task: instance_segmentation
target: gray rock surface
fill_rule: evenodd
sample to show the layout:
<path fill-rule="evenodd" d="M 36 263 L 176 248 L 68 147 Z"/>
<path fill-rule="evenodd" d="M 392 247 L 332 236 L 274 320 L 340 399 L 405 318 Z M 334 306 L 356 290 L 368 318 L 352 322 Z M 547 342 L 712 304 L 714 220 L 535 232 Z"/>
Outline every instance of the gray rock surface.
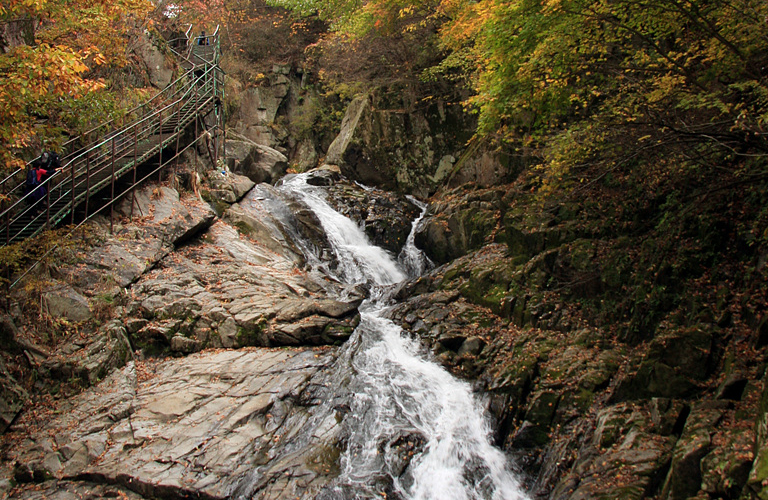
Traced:
<path fill-rule="evenodd" d="M 7 369 L 4 362 L 0 358 L 0 433 L 5 432 L 21 410 L 28 397 L 27 393 L 24 389 Z"/>
<path fill-rule="evenodd" d="M 236 116 L 235 130 L 248 139 L 261 145 L 272 147 L 276 146 L 279 141 L 275 136 L 275 122 L 278 111 L 290 90 L 291 84 L 289 79 L 281 68 L 277 67 L 262 86 L 246 88 L 241 94 L 239 111 Z"/>
<path fill-rule="evenodd" d="M 163 89 L 170 83 L 173 76 L 173 62 L 165 56 L 152 41 L 148 33 L 143 36 L 138 38 L 134 49 L 135 53 L 139 56 L 146 66 L 147 73 L 150 83 L 157 88 Z"/>
<path fill-rule="evenodd" d="M 81 322 L 90 319 L 92 315 L 89 304 L 86 298 L 70 287 L 64 284 L 60 284 L 43 293 L 43 299 L 48 313 L 54 317 L 58 318 L 62 317 L 74 322 Z"/>
<path fill-rule="evenodd" d="M 325 163 L 333 165 L 342 165 L 346 164 L 345 157 L 356 133 L 360 133 L 357 129 L 363 113 L 367 111 L 370 106 L 370 98 L 365 95 L 354 98 L 350 103 L 344 116 L 338 136 L 334 140 L 329 147 L 326 156 Z"/>
<path fill-rule="evenodd" d="M 162 268 L 151 271 L 141 278 L 133 288 L 129 311 L 130 316 L 150 320 L 133 335 L 134 346 L 154 352 L 168 348 L 182 352 L 210 347 L 224 347 L 333 344 L 346 340 L 360 319 L 356 309 L 362 298 L 348 302 L 340 302 L 328 298 L 323 288 L 291 261 L 254 242 L 223 222 L 218 222 L 208 232 L 205 242 L 188 245 L 163 261 Z M 182 341 L 179 336 L 196 342 Z"/>
<path fill-rule="evenodd" d="M 268 146 L 257 143 L 245 137 L 225 141 L 230 170 L 247 177 L 255 183 L 267 182 L 272 184 L 285 173 L 288 167 L 288 159 L 284 154 Z"/>
<path fill-rule="evenodd" d="M 115 372 L 96 387 L 69 401 L 63 401 L 51 422 L 26 422 L 37 429 L 29 437 L 31 446 L 11 452 L 18 469 L 42 476 L 122 486 L 145 497 L 171 497 L 230 498 L 237 493 L 266 495 L 270 498 L 294 498 L 288 495 L 315 493 L 336 474 L 335 467 L 314 450 L 331 450 L 337 446 L 339 430 L 335 412 L 318 405 L 329 382 L 323 370 L 335 359 L 333 351 L 311 350 L 259 350 L 207 352 L 171 361 L 132 363 Z M 29 498 L 24 488 L 11 492 L 10 498 Z"/>
<path fill-rule="evenodd" d="M 65 381 L 76 379 L 86 386 L 96 383 L 117 368 L 124 366 L 126 362 L 132 358 L 132 349 L 126 333 L 126 329 L 120 321 L 112 321 L 96 330 L 68 339 L 55 353 L 51 353 L 45 360 L 40 363 L 40 371 L 54 380 Z"/>
<path fill-rule="evenodd" d="M 185 195 L 183 199 L 172 188 L 151 186 L 136 191 L 133 214 L 136 224 L 130 224 L 127 218 L 131 215 L 131 198 L 117 208 L 116 212 L 126 218 L 126 226 L 116 225 L 114 234 L 105 235 L 105 241 L 97 251 L 85 253 L 79 257 L 82 263 L 61 270 L 66 280 L 76 288 L 95 294 L 101 291 L 112 293 L 129 285 L 173 250 L 175 246 L 200 233 L 213 222 L 215 215 L 210 206 L 192 195 Z"/>

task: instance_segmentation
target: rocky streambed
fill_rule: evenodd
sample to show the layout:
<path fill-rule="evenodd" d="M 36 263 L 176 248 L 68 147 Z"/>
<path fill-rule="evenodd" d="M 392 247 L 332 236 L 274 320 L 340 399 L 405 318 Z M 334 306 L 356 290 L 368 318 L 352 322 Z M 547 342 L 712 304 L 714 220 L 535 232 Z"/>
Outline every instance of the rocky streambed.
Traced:
<path fill-rule="evenodd" d="M 263 184 L 247 189 L 234 189 L 249 183 L 231 173 L 230 193 L 219 200 L 238 200 L 217 217 L 210 206 L 191 193 L 182 196 L 168 187 L 150 187 L 138 195 L 134 211 L 143 215 L 133 222 L 126 218 L 111 235 L 97 228 L 94 248 L 69 247 L 59 265 L 48 267 L 42 293 L 45 311 L 79 332 L 52 343 L 30 334 L 34 326 L 19 314 L 5 318 L 11 340 L 25 353 L 38 382 L 25 388 L 49 393 L 47 397 L 26 396 L 24 384 L 15 380 L 16 397 L 5 399 L 10 411 L 3 449 L 2 490 L 11 498 L 69 498 L 80 495 L 143 498 L 284 498 L 409 497 L 409 491 L 468 491 L 479 498 L 497 490 L 523 497 L 503 455 L 491 447 L 481 408 L 468 387 L 428 361 L 419 345 L 398 346 L 408 339 L 378 313 L 387 302 L 387 287 L 407 277 L 394 261 L 421 209 L 405 199 L 352 184 L 328 167 L 308 176 L 293 191 Z M 445 383 L 464 406 L 459 419 L 445 428 L 456 409 L 440 402 Z M 479 413 L 455 440 L 444 438 L 470 411 Z M 437 464 L 458 481 L 451 488 L 429 473 Z M 332 203 L 350 219 L 325 204 L 330 192 L 343 193 Z M 453 441 L 460 448 L 429 452 L 439 444 Z M 414 397 L 423 384 L 432 385 L 430 393 Z M 391 247 L 390 252 L 370 244 L 371 238 Z M 424 470 L 418 457 L 430 457 Z M 131 206 L 120 209 L 127 217 Z"/>
<path fill-rule="evenodd" d="M 0 491 L 11 498 L 556 498 L 764 499 L 766 390 L 754 335 L 714 322 L 700 322 L 685 329 L 662 328 L 651 341 L 636 346 L 593 326 L 546 285 L 552 278 L 585 274 L 586 235 L 562 226 L 532 231 L 501 215 L 511 195 L 503 189 L 470 190 L 431 204 L 416 233 L 408 234 L 421 209 L 407 199 L 346 181 L 335 168 L 326 167 L 306 176 L 294 187 L 258 184 L 230 172 L 218 172 L 199 196 L 165 187 L 151 187 L 138 194 L 134 221 L 129 220 L 130 206 L 120 208 L 124 218 L 109 235 L 106 223 L 91 229 L 91 246 L 67 246 L 57 263 L 35 276 L 42 312 L 20 296 L 0 324 L 6 348 L 2 413 L 4 432 Z M 438 266 L 411 278 L 393 258 L 415 240 Z M 584 279 L 584 288 L 600 285 Z"/>

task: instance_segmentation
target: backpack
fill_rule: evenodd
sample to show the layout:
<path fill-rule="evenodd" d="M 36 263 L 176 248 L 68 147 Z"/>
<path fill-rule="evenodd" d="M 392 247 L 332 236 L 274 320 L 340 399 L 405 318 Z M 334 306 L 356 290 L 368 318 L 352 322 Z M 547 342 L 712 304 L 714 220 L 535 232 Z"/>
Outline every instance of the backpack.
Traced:
<path fill-rule="evenodd" d="M 25 184 L 30 191 L 36 186 L 40 183 L 39 182 L 36 168 L 29 168 L 27 172 Z"/>

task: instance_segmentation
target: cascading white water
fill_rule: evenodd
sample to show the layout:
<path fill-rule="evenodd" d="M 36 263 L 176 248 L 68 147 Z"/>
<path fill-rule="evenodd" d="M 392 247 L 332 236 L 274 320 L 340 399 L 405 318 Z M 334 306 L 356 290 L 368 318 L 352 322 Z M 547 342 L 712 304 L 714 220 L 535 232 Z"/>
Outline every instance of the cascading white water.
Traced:
<path fill-rule="evenodd" d="M 307 184 L 305 176 L 298 175 L 283 181 L 282 188 L 294 192 L 317 216 L 336 255 L 340 271 L 339 279 L 350 284 L 369 282 L 375 284 L 394 284 L 406 278 L 384 249 L 371 245 L 363 230 L 352 221 L 335 210 L 321 197 L 320 189 Z"/>
<path fill-rule="evenodd" d="M 421 212 L 419 216 L 413 223 L 412 229 L 407 239 L 405 244 L 398 257 L 398 261 L 406 271 L 409 277 L 418 277 L 434 265 L 427 256 L 416 247 L 415 242 L 416 231 L 427 213 L 427 205 L 412 197 L 408 196 L 409 201 L 420 208 Z"/>
<path fill-rule="evenodd" d="M 441 367 L 428 359 L 428 353 L 416 342 L 404 335 L 400 328 L 380 314 L 386 306 L 375 289 L 361 309 L 361 322 L 347 346 L 347 364 L 353 371 L 348 387 L 353 395 L 345 425 L 350 429 L 347 449 L 342 458 L 342 472 L 336 487 L 340 498 L 381 498 L 383 485 L 389 484 L 396 494 L 404 498 L 418 500 L 521 500 L 526 498 L 504 454 L 490 444 L 490 430 L 481 406 L 468 384 L 456 379 Z M 331 208 L 322 197 L 322 189 L 308 185 L 302 175 L 286 180 L 281 188 L 293 193 L 315 212 L 336 252 L 340 271 L 338 278 L 350 284 L 367 283 L 375 287 L 393 284 L 405 279 L 405 274 L 386 251 L 372 245 L 360 227 Z M 411 235 L 404 251 L 418 267 L 420 261 Z M 413 456 L 403 457 L 397 447 L 408 442 Z"/>

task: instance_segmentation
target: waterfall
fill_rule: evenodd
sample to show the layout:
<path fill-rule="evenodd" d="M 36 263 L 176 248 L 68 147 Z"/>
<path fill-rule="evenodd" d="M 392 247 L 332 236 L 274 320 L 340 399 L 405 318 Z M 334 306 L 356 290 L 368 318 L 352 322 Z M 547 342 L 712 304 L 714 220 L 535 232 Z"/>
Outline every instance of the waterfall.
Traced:
<path fill-rule="evenodd" d="M 371 245 L 362 229 L 350 219 L 335 211 L 322 197 L 320 188 L 308 185 L 305 176 L 298 175 L 284 181 L 281 187 L 297 195 L 317 216 L 332 246 L 339 265 L 339 275 L 335 277 L 349 284 L 365 282 L 382 285 L 397 283 L 405 279 L 405 275 L 384 249 Z"/>
<path fill-rule="evenodd" d="M 405 244 L 398 257 L 398 262 L 406 271 L 409 278 L 418 277 L 434 265 L 426 255 L 417 248 L 415 244 L 415 236 L 418 229 L 427 212 L 427 205 L 411 196 L 408 196 L 409 201 L 420 208 L 421 212 L 419 216 L 413 223 L 412 229 L 407 239 Z"/>
<path fill-rule="evenodd" d="M 366 283 L 372 286 L 371 298 L 361 306 L 361 322 L 341 357 L 350 396 L 350 409 L 343 424 L 348 430 L 347 448 L 341 458 L 341 473 L 329 498 L 381 498 L 387 490 L 398 498 L 418 500 L 522 500 L 527 498 L 510 468 L 507 457 L 490 443 L 491 432 L 480 402 L 467 383 L 457 379 L 431 360 L 428 352 L 381 313 L 387 306 L 379 291 L 425 269 L 429 262 L 413 246 L 413 230 L 397 264 L 392 255 L 370 243 L 362 228 L 330 207 L 324 198 L 324 189 L 307 184 L 302 174 L 285 180 L 280 188 L 295 196 L 315 212 L 328 236 L 339 263 L 337 278 L 349 284 Z M 422 213 L 414 226 L 424 217 L 425 207 L 421 205 Z"/>

